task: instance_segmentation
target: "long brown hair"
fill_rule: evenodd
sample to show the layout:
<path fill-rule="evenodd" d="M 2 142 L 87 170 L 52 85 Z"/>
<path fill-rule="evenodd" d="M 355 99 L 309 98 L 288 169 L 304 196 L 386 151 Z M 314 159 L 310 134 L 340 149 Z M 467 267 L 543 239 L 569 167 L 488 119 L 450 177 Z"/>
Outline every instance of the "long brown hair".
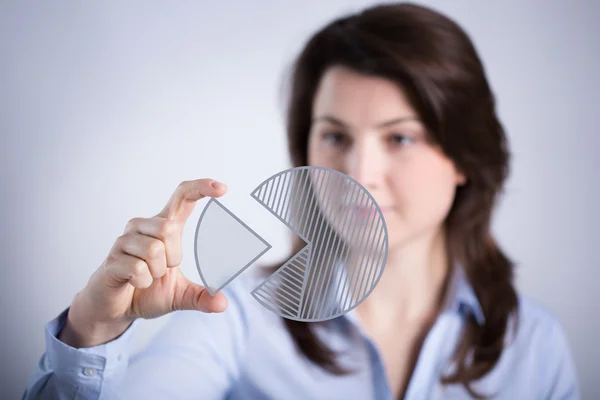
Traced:
<path fill-rule="evenodd" d="M 473 317 L 469 317 L 454 356 L 458 367 L 452 375 L 443 377 L 442 383 L 462 383 L 473 397 L 482 396 L 473 391 L 470 384 L 490 371 L 500 358 L 509 319 L 516 309 L 518 300 L 513 284 L 513 264 L 498 246 L 491 234 L 491 215 L 508 173 L 509 154 L 505 134 L 495 112 L 495 101 L 476 50 L 466 33 L 451 19 L 429 8 L 407 3 L 374 6 L 358 13 L 335 20 L 320 30 L 308 41 L 293 65 L 290 82 L 287 115 L 287 131 L 290 157 L 293 166 L 307 166 L 307 147 L 312 114 L 312 105 L 319 82 L 326 69 L 334 65 L 346 66 L 360 73 L 386 78 L 398 84 L 419 114 L 433 140 L 467 177 L 466 184 L 458 187 L 452 207 L 445 222 L 448 255 L 452 264 L 458 263 L 463 267 L 483 310 L 485 321 L 480 326 Z M 314 323 L 301 322 L 285 319 L 285 324 L 298 348 L 308 359 L 335 375 L 349 372 L 336 363 L 336 354 L 315 336 Z M 299 251 L 306 243 L 294 243 L 294 252 Z"/>

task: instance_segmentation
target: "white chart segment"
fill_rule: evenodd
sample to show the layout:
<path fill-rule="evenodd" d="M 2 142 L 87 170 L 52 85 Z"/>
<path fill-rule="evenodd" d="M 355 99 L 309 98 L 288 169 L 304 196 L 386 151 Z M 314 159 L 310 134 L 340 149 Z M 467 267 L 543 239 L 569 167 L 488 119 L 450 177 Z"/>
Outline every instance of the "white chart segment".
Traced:
<path fill-rule="evenodd" d="M 203 211 L 197 226 L 194 245 L 196 262 L 201 279 L 211 295 L 214 295 L 270 249 L 271 245 L 267 242 L 231 212 L 216 199 L 210 199 Z"/>

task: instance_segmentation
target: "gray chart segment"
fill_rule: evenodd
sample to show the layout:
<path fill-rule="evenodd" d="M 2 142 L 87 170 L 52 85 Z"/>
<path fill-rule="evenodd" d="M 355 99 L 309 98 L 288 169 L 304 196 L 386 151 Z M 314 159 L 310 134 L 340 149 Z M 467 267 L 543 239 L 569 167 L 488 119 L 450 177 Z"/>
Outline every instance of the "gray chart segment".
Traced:
<path fill-rule="evenodd" d="M 252 294 L 262 305 L 283 317 L 299 321 L 321 321 L 331 319 L 350 311 L 366 298 L 374 288 L 381 277 L 387 256 L 387 231 L 381 211 L 368 191 L 348 176 L 332 169 L 321 167 L 299 167 L 281 172 L 263 182 L 252 194 L 255 199 L 307 243 L 305 247 L 256 288 Z M 375 210 L 365 215 L 356 211 L 361 209 Z"/>
<path fill-rule="evenodd" d="M 304 281 L 309 263 L 310 251 L 310 244 L 294 256 L 282 267 L 275 271 L 271 276 L 252 291 L 252 295 L 264 306 L 268 309 L 284 317 L 292 319 L 297 319 L 301 309 L 302 304 Z"/>

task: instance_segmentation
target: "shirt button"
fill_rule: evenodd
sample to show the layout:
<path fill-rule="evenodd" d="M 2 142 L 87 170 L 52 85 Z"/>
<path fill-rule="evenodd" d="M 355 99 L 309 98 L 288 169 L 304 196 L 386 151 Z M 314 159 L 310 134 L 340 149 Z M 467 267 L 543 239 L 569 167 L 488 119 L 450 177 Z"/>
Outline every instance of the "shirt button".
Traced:
<path fill-rule="evenodd" d="M 117 360 L 120 361 L 121 361 L 123 357 L 121 353 L 119 353 L 117 357 Z"/>
<path fill-rule="evenodd" d="M 86 376 L 95 376 L 97 372 L 98 371 L 94 368 L 85 367 L 87 368 L 83 368 L 83 374 Z"/>

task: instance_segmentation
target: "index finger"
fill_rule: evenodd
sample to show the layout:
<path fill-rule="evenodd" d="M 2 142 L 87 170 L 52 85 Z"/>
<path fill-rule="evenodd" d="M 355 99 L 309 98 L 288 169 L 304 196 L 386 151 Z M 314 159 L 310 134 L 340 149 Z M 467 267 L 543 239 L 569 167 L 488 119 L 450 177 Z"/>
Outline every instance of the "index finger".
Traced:
<path fill-rule="evenodd" d="M 168 202 L 157 216 L 168 219 L 182 222 L 186 221 L 191 214 L 197 201 L 205 197 L 221 197 L 227 190 L 227 185 L 208 178 L 189 181 L 185 181 L 180 184 L 172 195 Z"/>

